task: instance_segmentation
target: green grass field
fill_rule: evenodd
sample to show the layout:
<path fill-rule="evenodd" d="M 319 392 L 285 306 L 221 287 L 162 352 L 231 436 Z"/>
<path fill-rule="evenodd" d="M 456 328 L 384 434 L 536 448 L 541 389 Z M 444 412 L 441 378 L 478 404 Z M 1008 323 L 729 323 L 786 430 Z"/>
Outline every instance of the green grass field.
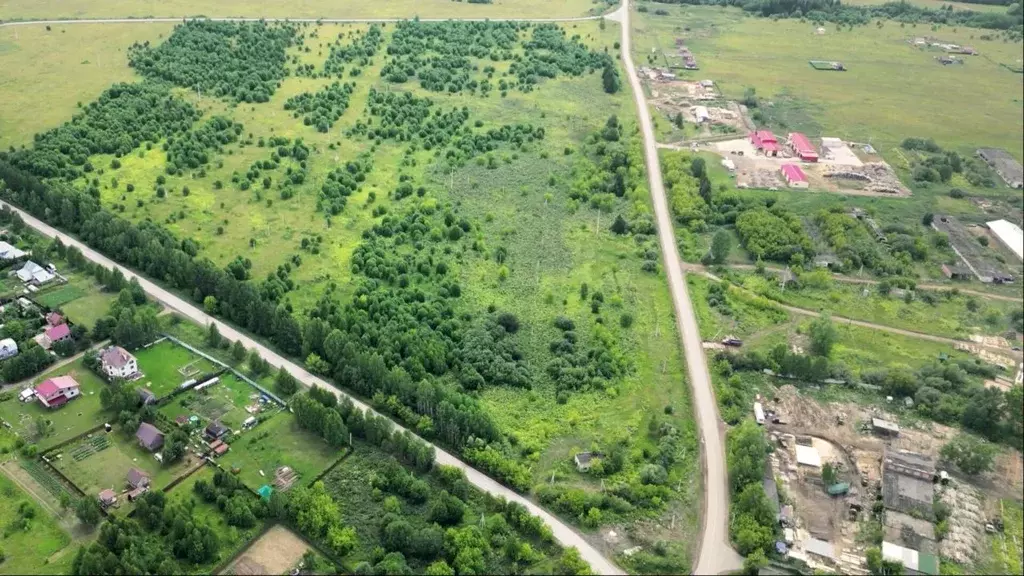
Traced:
<path fill-rule="evenodd" d="M 219 463 L 226 468 L 237 467 L 241 469 L 239 477 L 250 488 L 257 489 L 265 484 L 271 484 L 276 468 L 289 465 L 298 473 L 299 479 L 293 487 L 308 484 L 331 464 L 343 455 L 344 451 L 332 449 L 320 438 L 299 428 L 293 416 L 287 412 L 283 412 L 232 440 L 230 451 L 219 459 Z"/>
<path fill-rule="evenodd" d="M 86 295 L 86 291 L 77 285 L 71 284 L 67 284 L 41 293 L 35 298 L 39 303 L 50 308 L 58 308 L 67 303 L 82 297 Z"/>
<path fill-rule="evenodd" d="M 0 80 L 0 145 L 4 148 L 32 143 L 33 134 L 66 122 L 75 112 L 78 103 L 87 104 L 113 83 L 132 80 L 138 78 L 127 65 L 127 49 L 133 42 L 156 41 L 169 33 L 173 26 L 169 23 L 151 24 L 123 24 L 101 25 L 97 24 L 53 25 L 48 32 L 43 25 L 0 27 L 0 69 L 5 70 Z M 12 14 L 0 14 L 0 19 L 10 19 Z M 25 6 L 39 6 L 26 1 Z M 11 7 L 5 4 L 0 13 Z"/>
<path fill-rule="evenodd" d="M 165 341 L 135 353 L 140 370 L 145 375 L 137 382 L 142 386 L 151 390 L 159 397 L 165 396 L 184 382 L 199 375 L 215 372 L 217 368 L 213 363 L 169 341 Z M 185 369 L 185 373 L 180 372 Z"/>
<path fill-rule="evenodd" d="M 110 304 L 115 298 L 114 294 L 104 292 L 94 291 L 65 304 L 60 308 L 72 322 L 92 329 L 98 320 L 107 314 Z"/>
<path fill-rule="evenodd" d="M 914 5 L 937 10 L 946 5 L 952 6 L 956 10 L 969 10 L 979 12 L 1005 12 L 1008 7 L 1004 6 L 980 4 L 939 0 L 907 0 L 909 3 Z M 857 5 L 873 5 L 882 4 L 889 0 L 849 0 L 844 4 Z"/>
<path fill-rule="evenodd" d="M 85 5 L 70 6 L 57 0 L 12 0 L 0 8 L 0 19 L 119 18 L 206 16 L 214 17 L 319 18 L 411 18 L 418 16 L 426 18 L 529 18 L 578 17 L 606 11 L 607 3 L 588 0 L 563 0 L 552 5 L 544 0 L 495 0 L 489 4 L 473 4 L 443 0 L 355 0 L 339 3 L 328 0 L 306 0 L 284 4 L 266 0 L 222 0 L 213 5 L 197 0 L 172 0 L 165 2 L 153 0 L 102 0 Z"/>
<path fill-rule="evenodd" d="M 67 549 L 71 543 L 71 537 L 59 527 L 56 521 L 23 491 L 2 473 L 0 473 L 0 525 L 6 527 L 19 518 L 19 507 L 26 505 L 31 509 L 32 517 L 28 522 L 28 530 L 14 530 L 0 539 L 0 546 L 5 554 L 5 559 L 0 562 L 0 574 L 22 575 L 35 574 L 68 574 L 74 557 L 74 551 Z"/>
<path fill-rule="evenodd" d="M 66 366 L 48 372 L 33 379 L 30 386 L 34 386 L 49 378 L 64 375 L 72 376 L 80 385 L 81 395 L 57 410 L 47 410 L 39 402 L 22 403 L 16 400 L 0 403 L 0 418 L 12 424 L 12 430 L 18 433 L 29 442 L 36 442 L 42 452 L 49 447 L 83 432 L 104 422 L 100 400 L 100 390 L 107 385 L 78 361 Z M 44 438 L 37 437 L 34 422 L 39 417 L 52 421 L 49 432 Z"/>
<path fill-rule="evenodd" d="M 902 27 L 893 21 L 839 32 L 830 24 L 825 35 L 815 35 L 813 23 L 787 19 L 773 20 L 745 16 L 738 10 L 685 6 L 664 6 L 671 16 L 638 13 L 634 19 L 634 53 L 641 61 L 653 49 L 671 51 L 676 37 L 685 37 L 701 68 L 698 72 L 684 73 L 684 77 L 713 79 L 727 97 L 741 99 L 747 87 L 754 87 L 761 98 L 776 104 L 769 113 L 814 137 L 822 135 L 872 143 L 884 153 L 909 136 L 933 137 L 941 146 L 970 154 L 980 146 L 1002 147 L 1021 159 L 1024 147 L 1024 117 L 1021 112 L 1022 77 L 998 66 L 1000 62 L 1012 64 L 1020 60 L 1020 44 L 979 38 L 990 31 L 945 27 L 934 31 L 923 25 Z M 916 36 L 931 36 L 977 48 L 981 56 L 970 57 L 964 66 L 943 67 L 934 60 L 935 53 L 915 49 L 904 40 Z M 810 59 L 841 60 L 850 71 L 842 73 L 816 72 L 807 64 Z"/>
<path fill-rule="evenodd" d="M 121 493 L 126 487 L 127 472 L 134 466 L 150 475 L 153 490 L 161 489 L 190 467 L 189 461 L 195 458 L 188 453 L 180 462 L 170 465 L 163 465 L 155 459 L 152 453 L 138 446 L 133 431 L 123 431 L 118 427 L 112 433 L 99 432 L 88 438 L 59 449 L 61 456 L 54 465 L 88 496 L 94 496 L 104 489 L 112 489 L 119 494 L 118 503 L 120 512 L 125 513 L 133 507 Z M 94 443 L 98 441 L 108 446 L 97 450 Z"/>

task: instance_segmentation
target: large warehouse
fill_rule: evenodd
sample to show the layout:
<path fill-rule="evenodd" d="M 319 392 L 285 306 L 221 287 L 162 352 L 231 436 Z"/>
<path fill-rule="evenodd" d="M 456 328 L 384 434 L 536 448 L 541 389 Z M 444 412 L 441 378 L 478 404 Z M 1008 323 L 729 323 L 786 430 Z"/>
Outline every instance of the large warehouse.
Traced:
<path fill-rule="evenodd" d="M 1008 221 L 1003 219 L 995 221 L 988 222 L 987 225 L 1000 241 L 1018 256 L 1019 259 L 1024 260 L 1024 234 L 1019 226 Z"/>

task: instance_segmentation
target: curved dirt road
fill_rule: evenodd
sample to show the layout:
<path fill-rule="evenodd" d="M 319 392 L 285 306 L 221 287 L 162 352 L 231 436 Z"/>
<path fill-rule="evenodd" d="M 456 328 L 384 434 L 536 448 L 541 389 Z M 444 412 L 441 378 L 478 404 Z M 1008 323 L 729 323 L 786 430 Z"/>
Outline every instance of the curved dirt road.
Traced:
<path fill-rule="evenodd" d="M 25 223 L 47 237 L 58 238 L 67 246 L 76 246 L 86 258 L 105 267 L 120 269 L 127 279 L 136 278 L 148 295 L 158 302 L 195 322 L 205 326 L 215 322 L 222 336 L 233 341 L 239 340 L 249 349 L 256 349 L 272 366 L 285 369 L 307 386 L 315 385 L 330 390 L 340 397 L 351 397 L 329 383 L 317 377 L 235 328 L 211 317 L 189 302 L 151 281 L 116 263 L 74 238 L 48 225 L 9 203 L 0 201 L 0 206 L 7 206 L 21 216 Z M 529 500 L 485 475 L 441 448 L 435 446 L 437 463 L 462 469 L 469 482 L 482 491 L 522 504 L 533 514 L 541 518 L 552 530 L 555 538 L 563 547 L 575 547 L 596 573 L 618 575 L 625 573 L 606 558 L 570 527 Z M 379 414 L 368 406 L 352 397 L 354 404 L 362 410 Z M 404 429 L 396 424 L 396 429 Z"/>
<path fill-rule="evenodd" d="M 683 346 L 704 455 L 704 503 L 702 535 L 694 572 L 698 574 L 716 574 L 742 568 L 742 559 L 731 547 L 728 535 L 729 495 L 725 458 L 724 433 L 720 420 L 699 332 L 683 274 L 663 183 L 655 137 L 645 96 L 632 61 L 630 16 L 628 0 L 623 0 L 623 7 L 614 15 L 622 24 L 622 57 L 633 93 L 644 141 L 644 154 L 665 268 L 673 301 L 677 326 Z"/>

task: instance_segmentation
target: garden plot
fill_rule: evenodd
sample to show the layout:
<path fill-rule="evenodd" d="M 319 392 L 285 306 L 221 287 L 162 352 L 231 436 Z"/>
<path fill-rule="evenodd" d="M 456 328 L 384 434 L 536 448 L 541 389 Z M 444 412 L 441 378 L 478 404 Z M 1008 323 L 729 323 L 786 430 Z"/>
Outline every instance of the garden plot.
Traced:
<path fill-rule="evenodd" d="M 159 397 L 165 396 L 174 390 L 184 382 L 204 374 L 210 374 L 217 371 L 217 367 L 213 363 L 198 355 L 169 341 L 164 341 L 136 353 L 139 369 L 145 375 L 140 381 L 142 385 L 152 391 Z"/>
<path fill-rule="evenodd" d="M 216 383 L 197 391 L 191 391 L 162 406 L 159 411 L 172 421 L 176 421 L 183 416 L 187 419 L 197 417 L 204 427 L 210 422 L 218 421 L 236 431 L 240 430 L 243 422 L 249 417 L 264 409 L 276 409 L 276 404 L 260 403 L 258 391 L 231 373 L 226 373 L 219 378 Z"/>
<path fill-rule="evenodd" d="M 283 412 L 232 439 L 230 451 L 220 459 L 220 464 L 227 469 L 236 470 L 239 478 L 250 488 L 257 489 L 264 485 L 274 486 L 278 470 L 288 466 L 296 477 L 286 489 L 293 489 L 300 485 L 307 485 L 318 475 L 344 454 L 344 450 L 333 449 L 318 437 L 299 428 L 294 416 L 287 412 Z"/>
<path fill-rule="evenodd" d="M 259 574 L 284 574 L 291 568 L 299 563 L 303 555 L 310 547 L 304 540 L 286 527 L 279 525 L 270 529 L 258 540 L 240 557 L 235 560 L 222 574 L 252 575 Z"/>
<path fill-rule="evenodd" d="M 111 489 L 120 494 L 126 491 L 127 473 L 132 468 L 138 468 L 150 477 L 153 489 L 160 489 L 186 470 L 194 463 L 195 456 L 187 453 L 179 463 L 165 465 L 156 460 L 153 454 L 139 447 L 134 440 L 134 431 L 128 432 L 118 429 L 110 433 L 100 431 L 46 456 L 52 464 L 88 496 L 94 496 L 104 489 Z M 127 499 L 119 496 L 119 503 L 123 509 L 128 504 Z"/>

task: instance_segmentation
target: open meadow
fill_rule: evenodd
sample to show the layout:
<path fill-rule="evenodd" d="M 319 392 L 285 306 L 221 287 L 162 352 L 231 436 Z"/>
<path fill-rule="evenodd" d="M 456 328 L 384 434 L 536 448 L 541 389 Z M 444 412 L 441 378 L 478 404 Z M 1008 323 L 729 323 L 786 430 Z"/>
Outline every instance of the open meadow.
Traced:
<path fill-rule="evenodd" d="M 609 9 L 609 2 L 589 0 L 562 0 L 554 4 L 543 0 L 494 0 L 485 3 L 448 0 L 353 0 L 339 3 L 328 0 L 303 0 L 284 4 L 268 0 L 220 0 L 214 5 L 198 0 L 142 1 L 112 0 L 100 0 L 72 6 L 58 0 L 13 0 L 0 7 L 0 19 L 7 20 L 47 19 L 185 17 L 328 18 L 412 18 L 416 16 L 424 18 L 571 18 L 603 13 Z"/>
<path fill-rule="evenodd" d="M 932 138 L 942 146 L 971 156 L 979 146 L 1002 147 L 1021 160 L 1024 147 L 1024 117 L 1022 113 L 1022 78 L 999 64 L 1017 65 L 1021 56 L 1020 43 L 1003 42 L 994 31 L 906 24 L 891 22 L 841 30 L 829 23 L 824 34 L 816 34 L 813 23 L 789 19 L 774 20 L 745 16 L 738 10 L 685 6 L 665 6 L 669 16 L 641 13 L 633 20 L 636 37 L 633 53 L 642 61 L 651 50 L 671 52 L 675 38 L 684 38 L 700 66 L 700 71 L 683 73 L 683 78 L 713 79 L 726 97 L 741 100 L 749 87 L 765 102 L 771 127 L 800 130 L 812 137 L 833 136 L 857 142 L 870 142 L 888 158 L 892 148 L 908 137 Z M 981 55 L 967 57 L 964 65 L 943 66 L 934 59 L 936 53 L 914 47 L 906 40 L 923 35 L 974 47 Z M 840 60 L 848 72 L 820 72 L 809 66 L 808 60 Z"/>
<path fill-rule="evenodd" d="M 66 121 L 83 105 L 93 100 L 113 83 L 138 78 L 127 64 L 127 48 L 134 42 L 157 41 L 171 31 L 173 25 L 169 23 L 145 24 L 79 24 L 60 26 L 31 25 L 12 27 L 0 27 L 0 68 L 5 72 L 0 78 L 0 148 L 31 144 L 33 134 L 56 126 Z M 1 20 L 10 16 L 0 15 Z"/>

